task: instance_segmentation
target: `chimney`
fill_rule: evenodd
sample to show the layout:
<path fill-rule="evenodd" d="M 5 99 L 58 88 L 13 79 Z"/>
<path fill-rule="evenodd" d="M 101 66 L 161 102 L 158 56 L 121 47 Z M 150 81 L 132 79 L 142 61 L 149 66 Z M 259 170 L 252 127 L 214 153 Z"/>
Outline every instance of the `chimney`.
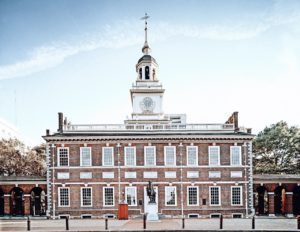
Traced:
<path fill-rule="evenodd" d="M 63 114 L 64 113 L 60 112 L 58 114 L 58 132 L 62 133 L 63 131 Z"/>
<path fill-rule="evenodd" d="M 46 136 L 49 136 L 50 134 L 50 130 L 48 129 L 46 129 Z"/>
<path fill-rule="evenodd" d="M 252 133 L 252 128 L 247 128 L 247 133 L 250 134 Z"/>
<path fill-rule="evenodd" d="M 238 131 L 239 126 L 238 125 L 238 112 L 237 111 L 233 113 L 233 120 L 235 131 Z"/>

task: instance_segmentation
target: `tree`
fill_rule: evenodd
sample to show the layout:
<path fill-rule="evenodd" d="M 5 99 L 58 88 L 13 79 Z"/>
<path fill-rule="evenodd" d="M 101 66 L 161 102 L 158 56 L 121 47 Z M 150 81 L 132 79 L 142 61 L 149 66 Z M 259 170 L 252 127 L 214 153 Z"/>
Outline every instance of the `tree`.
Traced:
<path fill-rule="evenodd" d="M 46 172 L 45 152 L 44 145 L 34 147 L 33 149 L 30 149 L 23 144 L 23 143 L 16 139 L 7 139 L 9 140 L 2 139 L 0 142 L 0 175 L 4 175 L 9 176 L 13 175 L 18 176 L 45 176 Z"/>
<path fill-rule="evenodd" d="M 300 173 L 300 134 L 300 129 L 297 127 L 289 127 L 287 123 L 281 120 L 279 123 L 273 124 L 269 127 L 267 127 L 257 135 L 253 142 L 254 166 L 254 173 L 282 173 L 291 174 Z"/>

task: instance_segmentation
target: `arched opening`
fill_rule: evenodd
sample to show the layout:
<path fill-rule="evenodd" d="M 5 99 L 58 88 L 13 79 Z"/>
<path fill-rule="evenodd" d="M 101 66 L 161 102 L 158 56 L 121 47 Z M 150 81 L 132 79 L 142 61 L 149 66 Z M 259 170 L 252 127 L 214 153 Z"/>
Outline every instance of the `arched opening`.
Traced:
<path fill-rule="evenodd" d="M 11 214 L 14 216 L 24 216 L 24 203 L 23 205 L 24 200 L 24 196 L 23 191 L 22 189 L 18 187 L 14 187 L 11 192 Z"/>
<path fill-rule="evenodd" d="M 296 186 L 293 191 L 293 213 L 295 216 L 300 215 L 300 186 Z"/>
<path fill-rule="evenodd" d="M 274 194 L 274 211 L 275 215 L 280 215 L 285 214 L 285 189 L 281 186 L 279 186 L 275 189 Z"/>
<path fill-rule="evenodd" d="M 31 192 L 30 205 L 30 212 L 32 216 L 38 216 L 45 215 L 46 211 L 46 205 L 45 192 L 39 187 L 34 187 Z"/>
<path fill-rule="evenodd" d="M 264 215 L 268 214 L 269 211 L 268 206 L 268 194 L 266 188 L 263 186 L 261 186 L 257 188 L 258 197 L 257 201 L 258 201 L 257 205 L 257 209 L 258 215 Z"/>
<path fill-rule="evenodd" d="M 142 68 L 140 68 L 139 71 L 139 79 L 142 79 Z"/>
<path fill-rule="evenodd" d="M 150 79 L 149 72 L 149 66 L 146 66 L 145 69 L 145 79 L 148 80 Z"/>
<path fill-rule="evenodd" d="M 154 81 L 156 78 L 156 76 L 155 69 L 152 70 L 152 75 Z"/>
<path fill-rule="evenodd" d="M 0 187 L 0 216 L 4 216 L 4 193 L 2 189 Z"/>

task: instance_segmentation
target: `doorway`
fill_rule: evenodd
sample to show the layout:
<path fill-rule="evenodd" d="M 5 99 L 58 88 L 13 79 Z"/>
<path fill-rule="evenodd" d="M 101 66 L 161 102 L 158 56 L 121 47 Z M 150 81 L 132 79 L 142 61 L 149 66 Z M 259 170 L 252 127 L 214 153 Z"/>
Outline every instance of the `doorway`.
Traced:
<path fill-rule="evenodd" d="M 257 205 L 257 209 L 258 215 L 264 215 L 268 214 L 268 194 L 266 188 L 263 186 L 261 186 L 257 188 L 258 197 L 257 201 L 258 201 Z"/>
<path fill-rule="evenodd" d="M 296 186 L 294 189 L 293 194 L 293 213 L 295 216 L 300 215 L 300 186 Z"/>
<path fill-rule="evenodd" d="M 24 216 L 24 196 L 23 191 L 22 189 L 18 187 L 14 187 L 11 192 L 11 215 L 16 216 Z"/>
<path fill-rule="evenodd" d="M 30 212 L 32 216 L 40 216 L 45 214 L 45 202 L 46 204 L 45 197 L 45 192 L 39 187 L 34 187 L 31 192 L 30 205 Z"/>
<path fill-rule="evenodd" d="M 4 216 L 4 193 L 2 189 L 0 187 L 0 216 Z"/>

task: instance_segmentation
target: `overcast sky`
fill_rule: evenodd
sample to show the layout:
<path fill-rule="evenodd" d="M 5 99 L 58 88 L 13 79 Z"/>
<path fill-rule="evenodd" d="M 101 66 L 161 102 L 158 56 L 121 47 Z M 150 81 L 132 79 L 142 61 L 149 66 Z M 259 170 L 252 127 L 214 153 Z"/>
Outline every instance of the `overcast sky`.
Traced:
<path fill-rule="evenodd" d="M 185 0 L 179 1 L 105 0 L 0 0 L 0 117 L 16 126 L 24 136 L 36 143 L 42 142 L 41 138 L 47 128 L 53 131 L 57 130 L 57 112 L 63 112 L 72 123 L 90 124 L 114 123 L 121 124 L 131 112 L 131 104 L 129 90 L 136 78 L 135 65 L 142 54 L 141 50 L 144 40 L 144 22 L 139 19 L 147 12 L 150 16 L 149 23 L 149 43 L 152 50 L 151 54 L 157 61 L 160 67 L 158 77 L 166 90 L 164 100 L 164 113 L 186 113 L 188 123 L 224 123 L 233 111 L 239 111 L 240 124 L 253 129 L 254 133 L 261 131 L 264 127 L 284 119 L 291 125 L 299 125 L 300 113 L 299 101 L 300 95 L 300 1 L 252 1 L 213 1 Z"/>

